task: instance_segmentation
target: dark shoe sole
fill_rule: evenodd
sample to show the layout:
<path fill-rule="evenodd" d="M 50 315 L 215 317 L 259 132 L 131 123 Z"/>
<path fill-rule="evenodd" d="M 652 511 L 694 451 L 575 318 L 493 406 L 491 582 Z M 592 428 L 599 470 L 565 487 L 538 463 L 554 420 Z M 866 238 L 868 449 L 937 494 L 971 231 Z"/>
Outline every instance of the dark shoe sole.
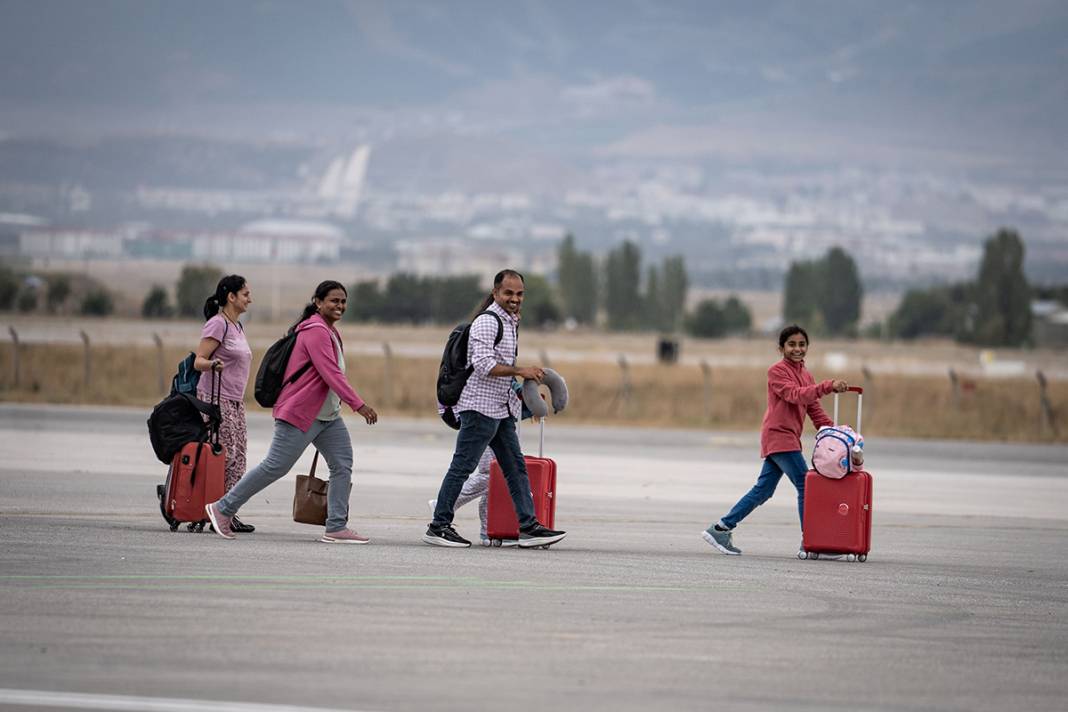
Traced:
<path fill-rule="evenodd" d="M 519 548 L 532 548 L 549 546 L 558 542 L 565 538 L 566 533 L 561 533 L 556 535 L 544 537 L 525 537 L 521 534 L 518 543 Z"/>
<path fill-rule="evenodd" d="M 436 546 L 454 548 L 467 548 L 471 546 L 470 542 L 465 543 L 457 542 L 453 542 L 443 538 L 433 536 L 425 533 L 422 538 L 425 543 Z"/>

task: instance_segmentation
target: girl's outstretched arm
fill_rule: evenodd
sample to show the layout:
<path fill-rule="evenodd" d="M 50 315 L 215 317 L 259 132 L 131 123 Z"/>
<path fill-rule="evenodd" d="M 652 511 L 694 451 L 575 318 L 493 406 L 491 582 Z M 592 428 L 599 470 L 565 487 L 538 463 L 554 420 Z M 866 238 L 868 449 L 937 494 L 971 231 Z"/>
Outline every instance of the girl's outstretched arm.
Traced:
<path fill-rule="evenodd" d="M 780 362 L 772 366 L 768 371 L 768 382 L 771 389 L 777 396 L 790 403 L 807 406 L 814 404 L 818 405 L 818 399 L 833 391 L 833 381 L 826 380 L 816 384 L 804 386 L 797 384 L 794 375 L 784 363 Z"/>

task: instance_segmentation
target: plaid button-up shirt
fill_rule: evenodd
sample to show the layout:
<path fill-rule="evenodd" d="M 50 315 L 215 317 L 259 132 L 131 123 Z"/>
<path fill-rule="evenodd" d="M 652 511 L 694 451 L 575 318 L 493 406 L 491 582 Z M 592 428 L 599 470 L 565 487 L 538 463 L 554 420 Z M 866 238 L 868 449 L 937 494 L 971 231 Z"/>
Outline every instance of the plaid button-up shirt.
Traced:
<path fill-rule="evenodd" d="M 500 316 L 503 327 L 501 343 L 494 346 L 497 330 L 497 320 L 485 314 L 479 316 L 472 322 L 469 333 L 468 356 L 468 365 L 474 368 L 462 392 L 456 407 L 457 412 L 472 410 L 494 419 L 517 418 L 521 411 L 521 404 L 512 386 L 513 378 L 509 376 L 498 377 L 489 375 L 490 370 L 498 364 L 515 366 L 518 340 L 517 328 L 519 320 L 512 316 L 494 302 L 485 309 Z"/>

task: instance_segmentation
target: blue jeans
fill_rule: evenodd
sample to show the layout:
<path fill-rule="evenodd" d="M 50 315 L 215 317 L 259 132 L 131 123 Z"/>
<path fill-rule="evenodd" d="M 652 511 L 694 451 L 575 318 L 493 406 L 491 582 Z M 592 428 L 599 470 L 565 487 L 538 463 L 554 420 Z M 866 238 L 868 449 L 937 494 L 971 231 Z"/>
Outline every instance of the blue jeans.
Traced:
<path fill-rule="evenodd" d="M 439 526 L 451 524 L 454 517 L 455 503 L 469 474 L 477 468 L 480 459 L 487 446 L 492 450 L 503 472 L 517 515 L 520 527 L 524 528 L 536 522 L 528 475 L 516 430 L 515 422 L 512 418 L 496 419 L 472 410 L 466 410 L 459 413 L 460 428 L 452 461 L 440 487 L 432 524 Z"/>
<path fill-rule="evenodd" d="M 727 528 L 732 529 L 756 508 L 772 496 L 781 478 L 782 474 L 786 474 L 797 490 L 797 496 L 799 517 L 803 517 L 805 475 L 809 469 L 801 451 L 789 451 L 769 454 L 766 458 L 756 484 L 741 498 L 721 521 Z"/>
<path fill-rule="evenodd" d="M 310 444 L 314 443 L 329 467 L 329 483 L 327 495 L 327 517 L 325 525 L 325 532 L 337 532 L 347 527 L 353 456 L 351 438 L 341 417 L 328 421 L 315 420 L 306 432 L 282 420 L 274 420 L 274 435 L 265 459 L 241 478 L 218 503 L 218 508 L 224 515 L 233 516 L 251 497 L 288 473 Z"/>

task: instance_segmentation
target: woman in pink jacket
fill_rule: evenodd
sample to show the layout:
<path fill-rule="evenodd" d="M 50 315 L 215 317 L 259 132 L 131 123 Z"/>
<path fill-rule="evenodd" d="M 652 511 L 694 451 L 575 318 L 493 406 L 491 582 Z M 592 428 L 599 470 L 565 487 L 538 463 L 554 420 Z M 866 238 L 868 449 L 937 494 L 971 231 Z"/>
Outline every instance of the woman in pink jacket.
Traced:
<path fill-rule="evenodd" d="M 807 413 L 817 428 L 834 424 L 819 404 L 819 399 L 832 392 L 844 392 L 848 386 L 844 380 L 826 380 L 817 384 L 803 364 L 809 344 L 807 332 L 797 324 L 783 329 L 779 337 L 779 351 L 784 358 L 768 369 L 767 408 L 761 429 L 761 454 L 764 464 L 756 483 L 735 505 L 729 513 L 702 533 L 704 540 L 724 554 L 739 555 L 743 552 L 732 543 L 732 531 L 742 519 L 772 496 L 783 474 L 787 475 L 796 488 L 799 516 L 803 516 L 804 482 L 808 467 L 802 453 L 800 438 Z"/>
<path fill-rule="evenodd" d="M 351 439 L 340 413 L 342 401 L 365 418 L 368 425 L 377 423 L 377 413 L 352 389 L 345 376 L 345 361 L 341 337 L 335 326 L 345 312 L 348 291 L 337 281 L 324 281 L 316 288 L 314 296 L 293 328 L 298 335 L 286 368 L 283 388 L 273 409 L 275 424 L 274 434 L 266 459 L 244 475 L 222 499 L 206 506 L 206 512 L 218 534 L 227 539 L 236 538 L 232 528 L 233 518 L 248 499 L 289 472 L 309 445 L 313 444 L 324 457 L 330 472 L 325 532 L 320 541 L 326 543 L 365 544 L 370 540 L 348 528 L 348 505 L 353 457 Z"/>

